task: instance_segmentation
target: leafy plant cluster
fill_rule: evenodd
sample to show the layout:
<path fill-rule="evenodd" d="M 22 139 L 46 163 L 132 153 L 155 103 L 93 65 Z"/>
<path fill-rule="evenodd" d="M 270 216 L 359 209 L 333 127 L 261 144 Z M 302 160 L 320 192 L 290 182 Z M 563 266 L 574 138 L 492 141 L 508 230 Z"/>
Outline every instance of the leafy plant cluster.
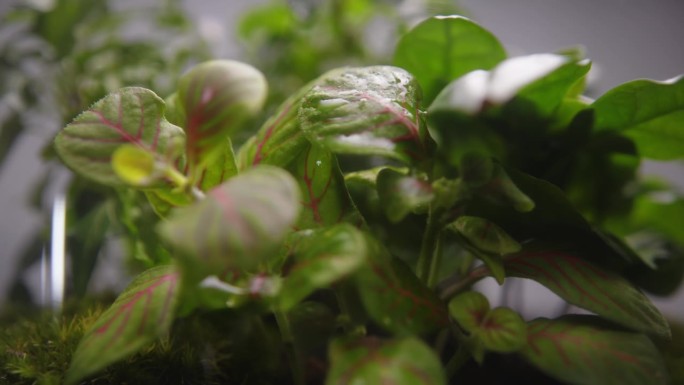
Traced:
<path fill-rule="evenodd" d="M 495 36 L 471 20 L 456 16 L 440 16 L 425 20 L 399 39 L 391 66 L 345 67 L 329 71 L 292 94 L 236 152 L 230 138 L 249 128 L 267 98 L 266 80 L 256 68 L 235 61 L 211 61 L 197 65 L 179 79 L 176 91 L 164 100 L 146 88 L 128 87 L 109 94 L 69 123 L 56 137 L 55 147 L 62 160 L 76 172 L 104 185 L 142 191 L 161 220 L 154 231 L 173 262 L 156 266 L 140 274 L 86 332 L 74 354 L 65 382 L 74 384 L 148 346 L 184 324 L 212 315 L 222 318 L 226 338 L 208 338 L 207 358 L 227 354 L 206 372 L 208 377 L 225 375 L 233 383 L 351 383 L 440 384 L 492 379 L 486 368 L 539 381 L 581 384 L 621 384 L 668 383 L 669 374 L 656 346 L 671 337 L 670 326 L 641 290 L 670 294 L 681 281 L 683 233 L 658 215 L 681 209 L 681 199 L 662 204 L 653 195 L 664 187 L 640 184 L 635 177 L 640 158 L 677 159 L 684 155 L 681 144 L 684 80 L 629 82 L 593 101 L 581 95 L 591 63 L 575 52 L 508 57 Z M 534 279 L 570 303 L 593 314 L 526 320 L 512 308 L 492 306 L 472 285 L 489 276 L 501 283 L 511 277 Z"/>

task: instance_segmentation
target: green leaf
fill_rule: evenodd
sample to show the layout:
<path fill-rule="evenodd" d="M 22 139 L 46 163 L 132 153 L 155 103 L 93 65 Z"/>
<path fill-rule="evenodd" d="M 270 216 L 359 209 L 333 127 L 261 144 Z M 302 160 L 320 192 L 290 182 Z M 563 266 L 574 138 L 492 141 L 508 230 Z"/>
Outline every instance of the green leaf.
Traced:
<path fill-rule="evenodd" d="M 520 251 L 521 247 L 519 243 L 509 235 L 500 227 L 494 223 L 486 219 L 472 216 L 460 216 L 457 220 L 448 225 L 447 228 L 460 234 L 472 245 L 476 248 L 484 252 L 496 254 L 501 256 Z"/>
<path fill-rule="evenodd" d="M 294 256 L 294 262 L 292 266 L 287 268 L 285 272 L 286 276 L 279 295 L 279 304 L 282 310 L 288 310 L 317 289 L 326 287 L 335 282 L 348 276 L 362 266 L 366 260 L 368 252 L 364 236 L 361 232 L 351 225 L 344 223 L 323 229 L 307 231 L 294 247 L 292 252 Z"/>
<path fill-rule="evenodd" d="M 243 170 L 249 167 L 261 164 L 267 164 L 285 167 L 306 148 L 308 142 L 302 133 L 298 117 L 299 107 L 302 95 L 311 87 L 307 85 L 289 98 L 281 105 L 274 115 L 263 124 L 257 133 L 241 146 L 237 154 L 239 170 Z"/>
<path fill-rule="evenodd" d="M 328 150 L 320 146 L 311 144 L 291 163 L 289 168 L 297 181 L 303 194 L 303 210 L 297 225 L 298 229 L 314 228 L 338 223 L 351 213 L 355 212 L 344 183 L 344 178 L 339 168 L 336 157 Z"/>
<path fill-rule="evenodd" d="M 109 365 L 138 351 L 169 331 L 176 304 L 179 277 L 175 267 L 166 265 L 154 268 L 142 273 L 128 286 L 107 311 L 102 314 L 98 319 L 86 332 L 75 351 L 65 380 L 66 384 L 75 384 Z"/>
<path fill-rule="evenodd" d="M 499 204 L 512 206 L 516 211 L 524 213 L 532 211 L 535 207 L 535 201 L 528 196 L 525 191 L 520 189 L 515 181 L 511 178 L 506 170 L 500 164 L 495 163 L 491 180 L 486 184 L 480 188 L 477 192 L 487 199 Z"/>
<path fill-rule="evenodd" d="M 265 101 L 267 93 L 267 83 L 262 73 L 248 64 L 227 60 L 215 60 L 198 64 L 180 78 L 177 95 L 178 102 L 183 108 L 186 121 L 183 127 L 187 135 L 186 152 L 191 180 L 196 180 L 208 163 L 212 163 L 214 157 L 223 153 L 223 141 L 246 121 L 260 111 Z"/>
<path fill-rule="evenodd" d="M 411 213 L 427 212 L 428 205 L 434 197 L 430 184 L 422 178 L 414 176 L 409 176 L 389 168 L 385 168 L 378 173 L 377 178 L 377 186 L 379 198 L 383 203 L 383 207 L 388 218 L 392 222 L 399 222 L 407 215 Z"/>
<path fill-rule="evenodd" d="M 459 113 L 469 115 L 476 115 L 493 106 L 503 105 L 515 98 L 531 104 L 539 115 L 548 116 L 559 106 L 572 86 L 589 71 L 590 66 L 588 61 L 575 62 L 565 56 L 552 54 L 534 54 L 505 60 L 490 71 L 479 70 L 471 72 L 455 80 L 440 92 L 429 110 L 429 114 Z"/>
<path fill-rule="evenodd" d="M 488 300 L 481 292 L 469 291 L 460 294 L 453 298 L 449 303 L 449 313 L 460 326 L 465 330 L 470 333 L 478 329 L 490 310 L 490 305 Z"/>
<path fill-rule="evenodd" d="M 110 94 L 97 102 L 88 110 L 77 117 L 58 134 L 55 140 L 55 147 L 62 160 L 77 173 L 103 184 L 118 186 L 127 184 L 115 172 L 112 165 L 112 156 L 122 145 L 132 145 L 148 154 L 147 156 L 172 168 L 177 156 L 175 152 L 178 141 L 182 141 L 183 135 L 182 130 L 166 121 L 163 116 L 165 106 L 163 100 L 151 91 L 143 88 L 129 87 Z M 149 182 L 160 184 L 164 182 L 161 177 Z"/>
<path fill-rule="evenodd" d="M 504 307 L 499 307 L 490 311 L 485 317 L 474 334 L 482 343 L 485 349 L 496 352 L 505 353 L 515 352 L 523 348 L 527 342 L 527 326 L 519 314 L 511 309 Z"/>
<path fill-rule="evenodd" d="M 393 63 L 411 72 L 418 80 L 424 91 L 426 104 L 430 103 L 440 91 L 451 81 L 471 71 L 479 69 L 490 69 L 506 57 L 505 51 L 494 35 L 477 24 L 466 18 L 458 16 L 437 16 L 426 20 L 419 24 L 401 38 L 398 43 L 395 51 Z"/>
<path fill-rule="evenodd" d="M 595 101 L 592 105 L 596 113 L 596 131 L 613 131 L 622 133 L 634 141 L 638 149 L 639 154 L 645 157 L 663 160 L 684 158 L 684 77 L 678 77 L 667 81 L 659 82 L 648 80 L 637 80 L 623 84 L 611 90 Z"/>
<path fill-rule="evenodd" d="M 532 279 L 545 286 L 569 303 L 588 310 L 616 323 L 635 330 L 660 337 L 670 338 L 670 329 L 668 323 L 647 297 L 621 276 L 611 271 L 605 270 L 587 261 L 590 256 L 549 247 L 532 250 L 530 245 L 530 249 L 505 258 L 504 263 L 508 276 Z"/>
<path fill-rule="evenodd" d="M 332 342 L 329 349 L 329 354 L 331 366 L 326 379 L 325 385 L 379 384 L 388 385 L 438 385 L 447 383 L 439 358 L 427 345 L 417 338 L 408 337 L 386 340 L 372 337 L 336 339 Z"/>
<path fill-rule="evenodd" d="M 238 170 L 231 140 L 228 138 L 221 140 L 217 140 L 217 153 L 206 165 L 198 181 L 199 186 L 202 191 L 208 191 L 224 182 L 238 173 Z"/>
<path fill-rule="evenodd" d="M 295 180 L 284 170 L 269 166 L 259 166 L 242 173 L 210 191 L 206 198 L 189 206 L 176 209 L 167 220 L 160 225 L 159 231 L 163 238 L 185 256 L 196 262 L 189 264 L 189 268 L 214 272 L 219 272 L 232 267 L 253 268 L 265 258 L 273 255 L 297 219 L 300 211 L 300 192 Z"/>
<path fill-rule="evenodd" d="M 453 298 L 449 304 L 449 313 L 463 329 L 472 335 L 472 347 L 474 355 L 481 355 L 481 349 L 504 353 L 509 353 L 522 349 L 527 343 L 527 326 L 518 313 L 508 308 L 501 307 L 490 310 L 489 302 L 485 296 L 478 292 L 469 291 L 461 294 Z"/>
<path fill-rule="evenodd" d="M 613 329 L 603 324 L 595 316 L 568 316 L 556 320 L 538 319 L 531 322 L 528 326 L 528 347 L 521 353 L 527 360 L 547 374 L 565 383 L 581 385 L 620 385 L 669 384 L 668 375 L 662 361 L 660 354 L 650 339 L 643 335 Z"/>
<path fill-rule="evenodd" d="M 336 153 L 371 155 L 379 155 L 409 163 L 423 159 L 426 153 L 427 141 L 427 131 L 420 115 L 420 90 L 418 85 L 409 73 L 399 68 L 388 66 L 375 66 L 371 67 L 337 69 L 329 72 L 318 79 L 313 87 L 304 97 L 299 115 L 304 133 L 311 142 L 321 145 Z"/>
<path fill-rule="evenodd" d="M 448 323 L 448 316 L 446 306 L 437 295 L 420 281 L 411 269 L 398 259 L 390 257 L 381 244 L 374 240 L 367 238 L 369 250 L 369 261 L 356 275 L 358 288 L 366 310 L 372 319 L 380 325 L 396 334 L 420 334 L 446 327 Z"/>
<path fill-rule="evenodd" d="M 134 145 L 122 145 L 112 154 L 112 167 L 117 176 L 126 183 L 135 186 L 145 186 L 154 180 L 156 171 L 157 173 L 154 156 L 148 152 Z"/>

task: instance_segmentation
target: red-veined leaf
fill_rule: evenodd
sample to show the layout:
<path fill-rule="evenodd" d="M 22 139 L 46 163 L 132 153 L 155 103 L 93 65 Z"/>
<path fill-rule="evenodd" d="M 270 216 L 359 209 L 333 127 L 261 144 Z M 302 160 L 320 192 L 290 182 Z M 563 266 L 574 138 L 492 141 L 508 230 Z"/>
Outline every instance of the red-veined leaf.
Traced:
<path fill-rule="evenodd" d="M 579 254 L 551 248 L 536 250 L 527 250 L 504 258 L 507 276 L 532 279 L 542 284 L 568 302 L 597 314 L 607 319 L 629 328 L 656 336 L 670 338 L 670 329 L 668 323 L 646 296 L 621 276 L 611 271 L 605 270 L 581 257 Z"/>
<path fill-rule="evenodd" d="M 237 154 L 239 170 L 261 164 L 267 164 L 285 167 L 306 148 L 308 142 L 302 133 L 298 117 L 299 107 L 302 96 L 310 86 L 305 86 L 296 94 L 287 99 L 279 108 L 273 116 L 266 121 L 255 135 L 242 145 Z"/>
<path fill-rule="evenodd" d="M 97 102 L 88 110 L 79 115 L 58 134 L 55 140 L 55 147 L 62 160 L 77 173 L 103 184 L 112 185 L 123 185 L 128 184 L 118 176 L 112 166 L 112 158 L 115 152 L 124 145 L 131 145 L 144 152 L 157 163 L 156 168 L 161 171 L 154 179 L 146 181 L 146 186 L 161 184 L 164 180 L 163 169 L 174 165 L 179 145 L 183 140 L 183 133 L 181 129 L 169 123 L 163 116 L 165 107 L 164 101 L 153 92 L 143 88 L 129 87 L 110 94 Z"/>
<path fill-rule="evenodd" d="M 369 251 L 369 259 L 367 265 L 362 268 L 357 275 L 357 285 L 364 305 L 371 318 L 380 325 L 393 332 L 401 334 L 420 334 L 438 329 L 448 325 L 448 316 L 446 304 L 439 299 L 437 295 L 420 281 L 411 269 L 398 259 L 390 257 L 387 251 L 376 241 L 367 236 Z"/>
<path fill-rule="evenodd" d="M 365 262 L 368 252 L 365 239 L 362 233 L 350 224 L 345 223 L 318 230 L 314 230 L 309 234 L 303 236 L 297 243 L 293 250 L 294 264 L 286 270 L 286 276 L 279 294 L 279 303 L 282 310 L 289 309 L 317 289 L 326 287 L 356 271 Z"/>
<path fill-rule="evenodd" d="M 212 158 L 223 153 L 224 140 L 247 120 L 260 111 L 266 98 L 267 90 L 266 80 L 261 72 L 248 64 L 227 60 L 215 60 L 198 64 L 179 79 L 177 102 L 183 108 L 186 121 L 184 127 L 187 136 L 186 149 L 189 171 L 193 181 L 199 178 L 206 165 L 214 162 Z"/>
<path fill-rule="evenodd" d="M 420 115 L 420 89 L 414 78 L 403 69 L 389 66 L 374 66 L 359 68 L 347 68 L 330 71 L 319 78 L 303 98 L 299 115 L 303 132 L 310 141 L 324 146 L 335 153 L 379 155 L 409 163 L 423 159 L 426 152 L 428 136 L 424 122 Z"/>
<path fill-rule="evenodd" d="M 308 229 L 338 223 L 348 215 L 355 212 L 344 183 L 344 178 L 339 168 L 336 157 L 329 150 L 317 145 L 310 145 L 291 163 L 290 168 L 301 189 L 303 197 L 303 211 L 297 225 L 297 229 Z"/>
<path fill-rule="evenodd" d="M 284 170 L 270 166 L 259 166 L 242 173 L 208 192 L 206 198 L 189 206 L 178 208 L 159 228 L 161 235 L 187 258 L 195 262 L 182 265 L 198 272 L 206 271 L 214 274 L 233 267 L 252 268 L 269 256 L 274 257 L 278 248 L 297 219 L 300 211 L 300 195 L 298 186 L 292 176 Z"/>
<path fill-rule="evenodd" d="M 136 277 L 105 313 L 86 331 L 73 356 L 71 364 L 66 376 L 66 384 L 73 384 L 115 362 L 136 352 L 168 332 L 172 322 L 177 298 L 177 290 L 179 283 L 179 275 L 175 268 L 167 265 L 150 269 Z"/>
<path fill-rule="evenodd" d="M 521 354 L 534 365 L 549 375 L 565 383 L 581 385 L 617 385 L 666 384 L 670 382 L 660 354 L 650 339 L 644 335 L 611 329 L 594 316 L 568 316 L 556 320 L 538 319 L 531 322 L 528 326 L 528 346 Z"/>
<path fill-rule="evenodd" d="M 435 385 L 446 384 L 446 379 L 439 358 L 427 345 L 417 338 L 408 337 L 385 340 L 373 337 L 335 339 L 330 345 L 329 352 L 331 367 L 326 380 L 326 385 L 380 384 L 385 385 Z"/>

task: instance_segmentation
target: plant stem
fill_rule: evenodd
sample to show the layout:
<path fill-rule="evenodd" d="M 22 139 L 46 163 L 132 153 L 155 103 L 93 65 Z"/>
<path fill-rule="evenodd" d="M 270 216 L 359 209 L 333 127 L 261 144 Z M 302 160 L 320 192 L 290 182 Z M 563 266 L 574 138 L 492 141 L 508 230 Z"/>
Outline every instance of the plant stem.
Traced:
<path fill-rule="evenodd" d="M 343 282 L 335 286 L 335 293 L 342 316 L 349 320 L 345 326 L 345 332 L 350 335 L 366 335 L 366 328 L 363 321 L 361 319 L 358 299 L 353 291 L 353 287 Z"/>
<path fill-rule="evenodd" d="M 431 260 L 429 268 L 429 272 L 427 282 L 428 287 L 432 289 L 437 285 L 437 281 L 439 272 L 438 270 L 440 266 L 442 258 L 442 247 L 443 243 L 441 234 L 438 234 L 435 240 L 436 243 L 433 252 L 432 260 Z"/>
<path fill-rule="evenodd" d="M 427 223 L 422 242 L 421 249 L 417 264 L 416 272 L 419 279 L 427 284 L 429 280 L 430 271 L 432 266 L 439 236 L 440 227 L 437 213 L 436 212 L 432 205 L 429 207 Z"/>
<path fill-rule="evenodd" d="M 460 344 L 456 352 L 449 360 L 445 366 L 445 370 L 447 377 L 447 379 L 451 379 L 466 362 L 470 359 L 470 355 L 468 351 L 464 345 Z"/>
<path fill-rule="evenodd" d="M 292 373 L 294 385 L 305 385 L 306 383 L 304 376 L 302 363 L 294 342 L 294 337 L 291 329 L 289 320 L 284 312 L 279 310 L 274 310 L 274 314 L 280 331 L 282 340 L 285 346 L 287 356 Z"/>
<path fill-rule="evenodd" d="M 450 299 L 462 291 L 468 288 L 480 280 L 488 275 L 489 269 L 484 265 L 482 265 L 471 271 L 462 279 L 444 288 L 440 294 L 440 298 L 446 301 Z"/>

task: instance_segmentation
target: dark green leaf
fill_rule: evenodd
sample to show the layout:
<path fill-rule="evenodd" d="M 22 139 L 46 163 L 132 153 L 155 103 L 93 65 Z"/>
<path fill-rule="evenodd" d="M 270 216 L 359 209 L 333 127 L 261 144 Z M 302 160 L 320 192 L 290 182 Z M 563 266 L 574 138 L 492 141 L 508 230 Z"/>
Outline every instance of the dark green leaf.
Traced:
<path fill-rule="evenodd" d="M 379 155 L 407 162 L 422 160 L 425 156 L 427 145 L 427 132 L 419 111 L 421 102 L 420 89 L 412 76 L 402 69 L 389 66 L 374 66 L 359 68 L 347 68 L 330 71 L 317 80 L 314 86 L 304 97 L 300 111 L 302 130 L 310 141 L 321 145 L 336 153 Z"/>
<path fill-rule="evenodd" d="M 470 216 L 460 216 L 458 219 L 447 226 L 450 230 L 460 233 L 472 245 L 479 250 L 501 256 L 519 251 L 521 248 L 520 244 L 496 224 L 486 219 Z"/>
<path fill-rule="evenodd" d="M 324 288 L 356 271 L 366 261 L 368 252 L 365 238 L 361 232 L 351 225 L 345 223 L 319 230 L 315 230 L 298 241 L 293 251 L 294 257 L 294 264 L 286 270 L 286 276 L 279 294 L 279 304 L 282 310 L 289 309 L 317 289 Z"/>
<path fill-rule="evenodd" d="M 684 157 L 684 77 L 680 77 L 664 82 L 659 82 L 648 80 L 637 80 L 623 84 L 609 91 L 592 104 L 596 114 L 596 121 L 595 130 L 600 131 L 614 131 L 622 133 L 632 139 L 637 146 L 640 155 L 650 158 L 666 160 Z"/>
<path fill-rule="evenodd" d="M 374 240 L 368 240 L 370 254 L 367 266 L 361 269 L 357 275 L 358 286 L 365 308 L 373 320 L 392 332 L 402 334 L 421 334 L 445 327 L 448 323 L 448 316 L 446 306 L 437 296 L 434 292 L 427 287 L 419 280 L 411 269 L 398 259 L 390 257 L 381 244 Z"/>
<path fill-rule="evenodd" d="M 663 364 L 660 354 L 652 342 L 644 335 L 615 330 L 601 323 L 597 317 L 589 316 L 570 316 L 556 320 L 538 319 L 531 322 L 528 327 L 528 346 L 522 353 L 527 360 L 547 374 L 565 383 L 581 385 L 620 385 L 669 384 L 668 375 Z"/>
<path fill-rule="evenodd" d="M 134 353 L 168 332 L 174 313 L 179 276 L 174 266 L 161 266 L 149 270 L 138 276 L 124 291 L 111 306 L 86 332 L 73 355 L 72 361 L 65 380 L 66 384 L 73 384 L 113 363 Z"/>
<path fill-rule="evenodd" d="M 373 337 L 349 338 L 334 340 L 330 346 L 329 352 L 331 367 L 326 380 L 326 385 L 378 384 L 388 385 L 435 385 L 446 384 L 446 379 L 440 361 L 434 352 L 419 339 L 411 337 L 388 340 L 383 340 Z"/>
<path fill-rule="evenodd" d="M 310 145 L 290 164 L 290 168 L 303 194 L 302 204 L 303 208 L 302 214 L 297 225 L 297 229 L 308 229 L 338 223 L 351 213 L 355 212 L 344 183 L 344 179 L 338 165 L 337 159 L 329 150 L 317 145 Z"/>
<path fill-rule="evenodd" d="M 286 171 L 270 166 L 259 166 L 242 173 L 210 191 L 205 199 L 187 207 L 178 208 L 167 221 L 160 225 L 159 230 L 164 239 L 192 260 L 200 263 L 193 263 L 187 266 L 201 271 L 203 266 L 207 271 L 218 272 L 231 267 L 251 268 L 262 262 L 265 257 L 272 256 L 297 220 L 300 210 L 300 192 L 295 180 Z"/>
<path fill-rule="evenodd" d="M 112 167 L 112 156 L 122 145 L 133 145 L 145 152 L 157 162 L 163 163 L 165 167 L 172 167 L 176 154 L 170 153 L 174 151 L 178 141 L 182 141 L 183 135 L 181 129 L 164 120 L 164 101 L 151 91 L 143 88 L 130 87 L 122 89 L 109 95 L 97 102 L 87 111 L 81 114 L 58 134 L 55 140 L 55 146 L 59 155 L 66 164 L 80 174 L 101 183 L 111 185 L 119 185 L 126 184 L 117 175 Z M 149 183 L 162 183 L 165 175 L 161 172 Z"/>
<path fill-rule="evenodd" d="M 410 176 L 392 169 L 386 168 L 379 172 L 377 178 L 377 187 L 380 200 L 383 202 L 383 207 L 389 220 L 393 222 L 399 222 L 407 215 L 411 213 L 427 212 L 428 205 L 432 200 L 434 196 L 430 184 L 422 178 L 414 176 Z"/>
<path fill-rule="evenodd" d="M 406 69 L 416 77 L 423 88 L 425 95 L 426 105 L 430 103 L 440 91 L 451 81 L 471 71 L 479 69 L 490 69 L 506 57 L 505 51 L 495 36 L 477 24 L 466 18 L 458 16 L 436 16 L 422 22 L 401 38 L 397 45 L 394 57 L 394 64 Z"/>
<path fill-rule="evenodd" d="M 570 303 L 593 312 L 609 320 L 638 331 L 667 338 L 671 335 L 667 322 L 648 298 L 621 276 L 615 273 L 601 268 L 587 261 L 589 256 L 557 249 L 552 247 L 542 248 L 535 250 L 527 250 L 505 258 L 504 262 L 508 276 L 532 279 L 540 283 Z"/>
<path fill-rule="evenodd" d="M 183 108 L 186 121 L 183 127 L 187 135 L 186 152 L 190 175 L 193 182 L 200 177 L 201 173 L 208 163 L 214 163 L 213 157 L 220 156 L 224 153 L 223 143 L 226 138 L 237 130 L 243 123 L 261 110 L 267 94 L 267 85 L 263 74 L 250 65 L 230 60 L 215 60 L 202 63 L 194 67 L 180 78 L 177 96 L 178 102 Z"/>

